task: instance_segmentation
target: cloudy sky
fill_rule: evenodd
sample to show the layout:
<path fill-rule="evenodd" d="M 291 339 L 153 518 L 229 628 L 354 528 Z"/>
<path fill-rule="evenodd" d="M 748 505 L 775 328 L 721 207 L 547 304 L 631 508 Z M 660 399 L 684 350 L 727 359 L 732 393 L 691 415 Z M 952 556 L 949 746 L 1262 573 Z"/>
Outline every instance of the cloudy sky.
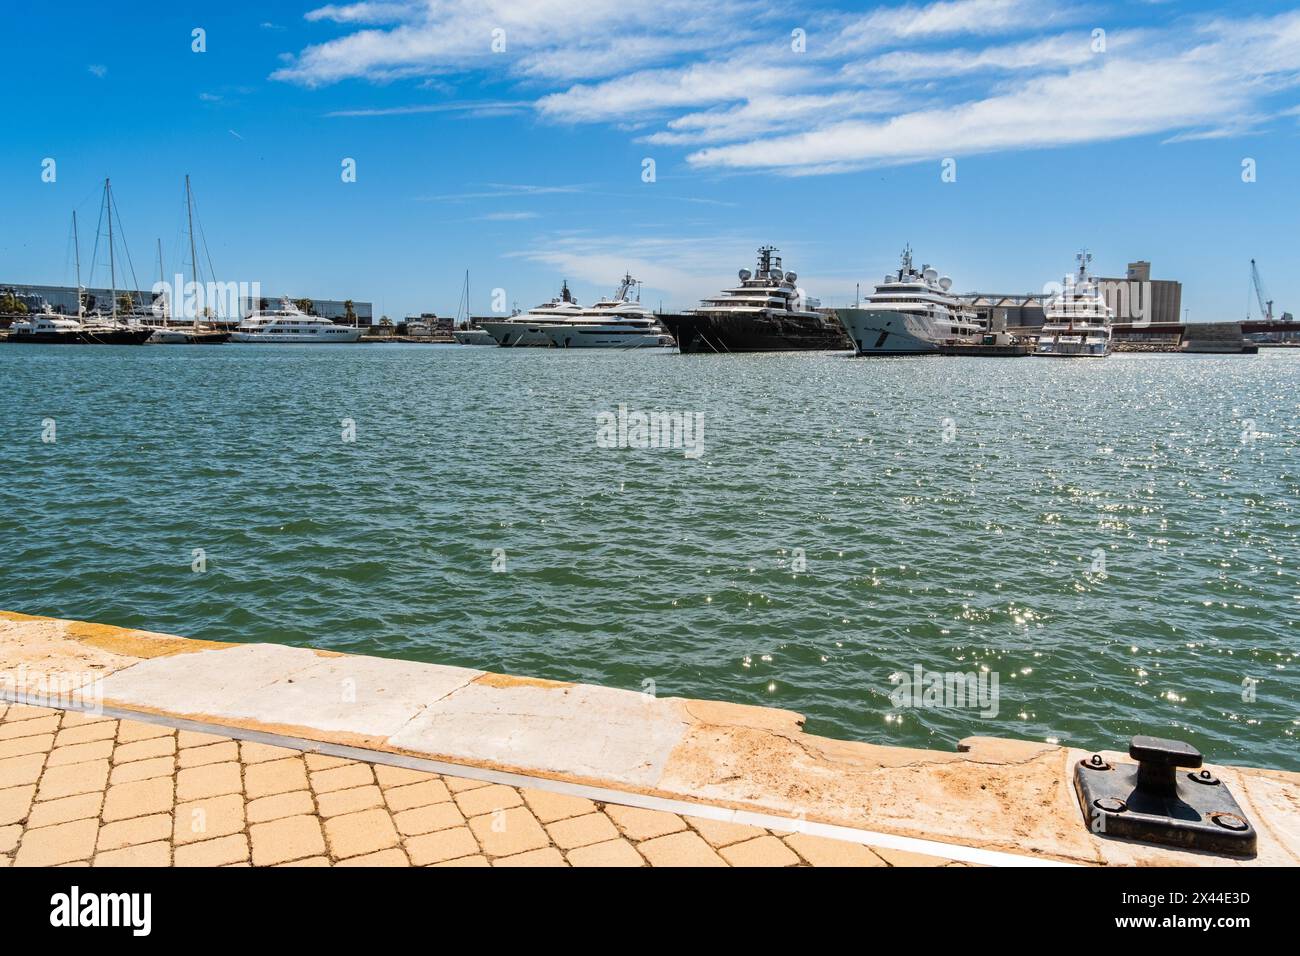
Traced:
<path fill-rule="evenodd" d="M 376 313 L 452 312 L 467 268 L 478 314 L 488 312 L 493 288 L 526 309 L 569 280 L 583 302 L 611 291 L 625 269 L 642 278 L 648 300 L 680 308 L 724 285 L 763 242 L 777 245 L 810 293 L 830 303 L 847 301 L 893 265 L 905 241 L 967 291 L 1034 292 L 1070 268 L 1075 251 L 1087 246 L 1103 274 L 1120 274 L 1130 259 L 1151 259 L 1155 276 L 1181 279 L 1193 321 L 1244 316 L 1252 256 L 1281 308 L 1300 310 L 1297 236 L 1300 208 L 1300 9 L 1288 4 L 1120 3 L 978 0 L 878 4 L 777 4 L 759 0 L 467 0 L 320 5 L 231 3 L 109 11 L 96 4 L 40 5 L 17 13 L 9 35 L 27 38 L 2 63 L 10 143 L 0 156 L 0 281 L 72 282 L 68 223 L 74 208 L 82 221 L 83 259 L 91 259 L 102 178 L 111 175 L 138 279 L 156 279 L 158 237 L 169 273 L 184 255 L 182 176 L 191 173 L 213 266 L 226 279 L 261 282 L 265 292 L 375 301 Z M 42 181 L 43 160 L 56 160 L 57 180 Z M 356 182 L 341 177 L 345 159 L 355 161 Z"/>

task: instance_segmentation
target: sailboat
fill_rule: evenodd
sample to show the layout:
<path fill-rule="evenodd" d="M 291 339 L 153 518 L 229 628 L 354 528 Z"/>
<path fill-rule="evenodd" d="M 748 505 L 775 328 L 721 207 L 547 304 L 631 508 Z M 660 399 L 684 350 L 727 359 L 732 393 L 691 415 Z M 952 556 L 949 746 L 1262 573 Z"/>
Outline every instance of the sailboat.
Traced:
<path fill-rule="evenodd" d="M 200 324 L 196 315 L 189 325 L 172 325 L 170 321 L 173 309 L 169 300 L 165 298 L 159 303 L 155 303 L 155 310 L 161 312 L 161 324 L 149 324 L 154 330 L 147 344 L 179 344 L 186 345 L 223 344 L 231 338 L 231 332 L 222 331 Z M 186 207 L 192 274 L 195 285 L 199 284 L 199 275 L 194 236 L 192 192 L 188 173 L 185 177 Z M 158 253 L 160 276 L 165 285 L 166 278 L 163 267 L 161 240 L 159 240 Z M 183 289 L 176 289 L 177 298 L 183 296 Z"/>
<path fill-rule="evenodd" d="M 72 317 L 57 313 L 47 304 L 44 311 L 26 319 L 13 322 L 5 342 L 16 344 L 72 344 L 141 345 L 151 334 L 146 330 L 129 326 L 116 321 L 106 322 L 101 319 L 86 321 L 81 278 L 79 239 L 75 209 L 72 214 L 72 230 L 75 255 L 78 298 L 77 317 Z M 116 319 L 116 272 L 112 249 L 110 184 L 106 178 L 104 200 L 110 213 L 110 266 L 114 319 Z"/>
<path fill-rule="evenodd" d="M 458 307 L 454 324 L 453 335 L 456 342 L 464 345 L 495 346 L 497 343 L 487 331 L 474 325 L 470 305 L 469 273 L 467 269 L 465 276 L 465 281 Z"/>

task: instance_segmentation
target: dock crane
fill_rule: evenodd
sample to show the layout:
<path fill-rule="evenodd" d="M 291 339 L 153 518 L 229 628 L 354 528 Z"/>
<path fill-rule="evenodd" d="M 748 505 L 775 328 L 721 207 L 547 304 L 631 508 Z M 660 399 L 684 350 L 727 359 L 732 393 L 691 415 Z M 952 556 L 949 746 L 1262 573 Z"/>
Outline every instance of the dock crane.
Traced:
<path fill-rule="evenodd" d="M 1273 321 L 1273 300 L 1264 298 L 1266 295 L 1255 259 L 1250 259 L 1252 289 L 1260 307 L 1263 320 L 1270 322 Z M 1250 306 L 1248 302 L 1247 321 L 1250 317 Z"/>

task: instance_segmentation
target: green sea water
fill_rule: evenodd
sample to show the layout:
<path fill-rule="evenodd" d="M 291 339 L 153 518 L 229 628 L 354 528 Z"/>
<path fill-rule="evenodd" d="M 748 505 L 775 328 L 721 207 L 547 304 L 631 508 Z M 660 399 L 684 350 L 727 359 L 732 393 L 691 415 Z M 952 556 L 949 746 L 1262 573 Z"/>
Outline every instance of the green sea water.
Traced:
<path fill-rule="evenodd" d="M 1300 588 L 1297 584 L 1297 493 L 1300 488 L 1300 352 L 1266 349 L 1256 356 L 1117 355 L 1103 361 L 932 358 L 854 359 L 828 354 L 697 356 L 413 346 L 0 347 L 0 607 L 221 640 L 301 644 L 686 696 L 784 707 L 807 715 L 810 733 L 947 750 L 965 735 L 999 735 L 1112 748 L 1139 732 L 1190 740 L 1212 760 L 1300 769 Z M 622 405 L 630 412 L 675 411 L 703 424 L 697 458 L 678 448 L 601 447 L 598 416 Z M 900 706 L 899 690 L 915 672 L 997 675 L 997 707 Z"/>

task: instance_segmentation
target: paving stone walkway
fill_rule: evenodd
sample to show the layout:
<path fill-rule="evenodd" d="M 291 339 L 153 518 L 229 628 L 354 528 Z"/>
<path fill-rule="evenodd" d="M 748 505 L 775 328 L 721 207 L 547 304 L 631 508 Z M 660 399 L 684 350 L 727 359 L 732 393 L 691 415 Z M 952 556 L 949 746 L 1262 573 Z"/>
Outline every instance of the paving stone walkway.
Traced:
<path fill-rule="evenodd" d="M 608 803 L 448 775 L 413 771 L 133 721 L 0 702 L 0 866 L 489 866 L 828 866 L 959 865 L 939 858 Z"/>

